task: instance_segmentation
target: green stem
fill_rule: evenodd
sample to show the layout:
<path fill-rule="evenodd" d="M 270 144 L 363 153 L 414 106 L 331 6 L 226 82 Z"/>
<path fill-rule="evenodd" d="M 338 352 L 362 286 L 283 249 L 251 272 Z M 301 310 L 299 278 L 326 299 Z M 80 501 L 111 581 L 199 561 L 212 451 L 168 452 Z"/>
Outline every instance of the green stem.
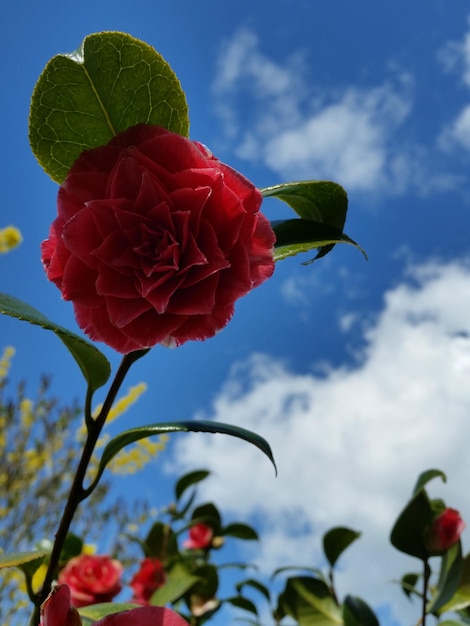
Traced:
<path fill-rule="evenodd" d="M 429 581 L 431 573 L 431 570 L 427 559 L 424 560 L 423 583 L 422 606 L 421 626 L 425 626 L 426 622 L 427 608 L 427 600 Z"/>
<path fill-rule="evenodd" d="M 61 554 L 74 516 L 77 510 L 79 503 L 89 495 L 83 487 L 85 477 L 95 446 L 120 387 L 131 365 L 142 355 L 142 350 L 124 356 L 98 416 L 93 421 L 90 414 L 90 394 L 88 390 L 85 411 L 85 417 L 87 425 L 87 436 L 76 472 L 56 535 L 42 589 L 36 594 L 35 607 L 30 620 L 30 626 L 38 626 L 40 619 L 40 607 L 49 594 L 54 580 L 56 578 Z"/>

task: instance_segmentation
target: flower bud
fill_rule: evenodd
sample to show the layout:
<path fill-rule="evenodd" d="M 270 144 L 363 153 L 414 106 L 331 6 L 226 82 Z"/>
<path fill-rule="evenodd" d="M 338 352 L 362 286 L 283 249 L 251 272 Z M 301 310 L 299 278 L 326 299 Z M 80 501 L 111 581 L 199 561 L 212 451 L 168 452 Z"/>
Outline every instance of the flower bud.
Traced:
<path fill-rule="evenodd" d="M 462 519 L 458 511 L 454 509 L 447 508 L 434 519 L 426 534 L 426 546 L 430 552 L 443 553 L 455 544 L 459 539 L 462 532 L 466 525 Z"/>

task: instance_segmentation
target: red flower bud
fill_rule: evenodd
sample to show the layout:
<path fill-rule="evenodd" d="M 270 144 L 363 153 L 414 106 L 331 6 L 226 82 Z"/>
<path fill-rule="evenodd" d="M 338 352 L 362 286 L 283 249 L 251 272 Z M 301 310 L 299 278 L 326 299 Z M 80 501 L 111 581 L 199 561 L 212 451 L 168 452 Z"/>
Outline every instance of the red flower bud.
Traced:
<path fill-rule="evenodd" d="M 213 531 L 210 527 L 203 523 L 199 523 L 191 527 L 189 531 L 189 539 L 184 542 L 183 545 L 184 548 L 192 550 L 203 549 L 208 548 L 211 544 L 213 537 Z"/>
<path fill-rule="evenodd" d="M 426 535 L 426 545 L 429 551 L 434 552 L 444 552 L 454 545 L 459 539 L 462 532 L 466 525 L 462 519 L 458 511 L 454 509 L 447 508 L 434 519 Z"/>
<path fill-rule="evenodd" d="M 141 566 L 132 579 L 130 585 L 134 592 L 132 601 L 141 604 L 147 604 L 153 593 L 165 583 L 166 576 L 161 561 L 157 558 L 146 558 L 142 561 Z"/>

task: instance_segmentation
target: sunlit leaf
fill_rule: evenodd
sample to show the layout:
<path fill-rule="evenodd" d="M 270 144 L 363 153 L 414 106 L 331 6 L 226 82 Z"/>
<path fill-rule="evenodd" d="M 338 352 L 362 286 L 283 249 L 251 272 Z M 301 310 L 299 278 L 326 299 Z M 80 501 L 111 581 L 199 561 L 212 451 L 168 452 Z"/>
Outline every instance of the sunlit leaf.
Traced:
<path fill-rule="evenodd" d="M 9 554 L 0 554 L 0 569 L 10 567 L 19 567 L 25 564 L 33 562 L 42 560 L 46 555 L 47 557 L 47 552 L 43 551 L 30 551 L 26 552 L 17 552 Z"/>
<path fill-rule="evenodd" d="M 70 54 L 59 54 L 49 61 L 38 80 L 34 90 L 30 109 L 29 134 L 32 150 L 40 164 L 53 180 L 59 183 L 63 181 L 75 160 L 85 150 L 106 144 L 116 134 L 139 123 L 159 125 L 187 137 L 189 129 L 188 111 L 185 96 L 177 77 L 163 57 L 147 44 L 124 33 L 116 32 L 102 32 L 87 36 L 78 50 Z"/>
<path fill-rule="evenodd" d="M 67 329 L 52 322 L 36 309 L 25 303 L 7 294 L 0 293 L 0 313 L 7 315 L 54 332 L 60 338 L 74 358 L 87 382 L 89 389 L 93 391 L 104 385 L 110 376 L 111 369 L 108 360 L 95 346 L 83 338 L 73 333 Z"/>
<path fill-rule="evenodd" d="M 463 560 L 462 572 L 459 584 L 457 590 L 448 602 L 443 606 L 441 606 L 438 612 L 443 613 L 451 611 L 456 611 L 464 609 L 470 606 L 470 553 Z"/>
<path fill-rule="evenodd" d="M 108 615 L 136 608 L 140 605 L 129 603 L 110 602 L 106 603 L 95 604 L 78 609 L 81 617 L 94 622 Z"/>

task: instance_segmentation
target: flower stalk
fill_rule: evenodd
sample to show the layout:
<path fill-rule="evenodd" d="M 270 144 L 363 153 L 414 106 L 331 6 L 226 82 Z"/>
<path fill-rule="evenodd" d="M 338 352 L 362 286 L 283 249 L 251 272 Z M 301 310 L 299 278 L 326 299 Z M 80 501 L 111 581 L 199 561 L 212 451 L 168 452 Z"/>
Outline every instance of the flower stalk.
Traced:
<path fill-rule="evenodd" d="M 91 414 L 89 402 L 85 408 L 85 419 L 87 427 L 87 436 L 64 510 L 60 521 L 51 553 L 45 578 L 41 590 L 32 599 L 34 603 L 34 608 L 30 621 L 30 626 L 37 626 L 40 621 L 40 607 L 50 593 L 53 581 L 56 577 L 61 554 L 72 522 L 80 502 L 90 495 L 92 490 L 84 488 L 83 484 L 90 461 L 98 439 L 120 388 L 132 364 L 147 352 L 146 350 L 127 354 L 123 357 L 99 414 L 94 420 Z"/>

